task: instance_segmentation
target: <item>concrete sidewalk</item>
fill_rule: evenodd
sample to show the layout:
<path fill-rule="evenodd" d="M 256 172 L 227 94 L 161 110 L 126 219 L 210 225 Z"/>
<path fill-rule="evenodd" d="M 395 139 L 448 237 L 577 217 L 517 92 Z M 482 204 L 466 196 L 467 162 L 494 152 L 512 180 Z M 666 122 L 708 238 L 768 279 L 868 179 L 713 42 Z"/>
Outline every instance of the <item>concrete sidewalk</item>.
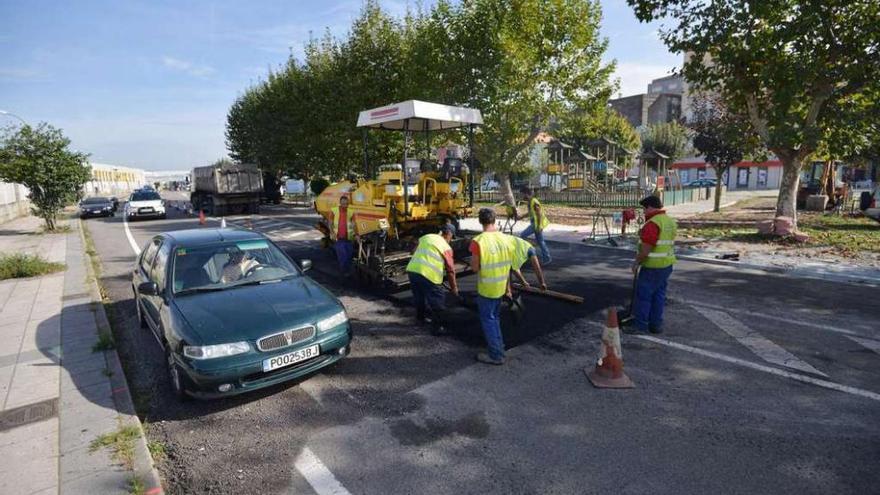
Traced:
<path fill-rule="evenodd" d="M 78 221 L 69 221 L 72 231 L 67 234 L 35 234 L 42 222 L 33 217 L 25 217 L 0 225 L 0 252 L 38 254 L 49 260 L 66 264 L 66 271 L 40 277 L 6 280 L 0 283 L 0 442 L 0 494 L 62 493 L 129 493 L 131 480 L 136 476 L 150 494 L 161 493 L 142 435 L 135 442 L 135 454 L 130 466 L 123 466 L 121 460 L 112 458 L 108 449 L 90 450 L 90 443 L 100 435 L 115 432 L 122 426 L 134 426 L 141 432 L 115 351 L 93 351 L 100 331 L 110 332 L 86 258 Z"/>

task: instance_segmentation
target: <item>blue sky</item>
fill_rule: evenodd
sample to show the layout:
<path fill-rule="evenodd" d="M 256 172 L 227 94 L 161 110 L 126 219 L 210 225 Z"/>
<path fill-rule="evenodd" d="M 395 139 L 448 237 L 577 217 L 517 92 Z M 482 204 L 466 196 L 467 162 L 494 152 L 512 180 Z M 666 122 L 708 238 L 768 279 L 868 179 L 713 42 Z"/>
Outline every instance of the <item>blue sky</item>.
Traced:
<path fill-rule="evenodd" d="M 342 36 L 362 6 L 362 0 L 174 1 L 143 0 L 81 1 L 7 0 L 0 3 L 0 109 L 17 114 L 30 123 L 45 121 L 63 129 L 77 149 L 91 153 L 94 162 L 133 166 L 153 170 L 183 170 L 225 156 L 224 125 L 227 108 L 244 88 L 261 77 L 268 69 L 284 62 L 290 49 L 299 54 L 310 33 L 322 34 L 325 27 Z M 602 0 L 604 11 L 603 32 L 610 42 L 606 59 L 617 59 L 622 95 L 644 92 L 649 79 L 666 75 L 680 60 L 668 52 L 656 36 L 657 25 L 639 24 L 623 0 Z M 383 7 L 393 14 L 402 14 L 408 6 L 406 0 L 381 0 Z M 17 121 L 0 115 L 0 127 Z"/>

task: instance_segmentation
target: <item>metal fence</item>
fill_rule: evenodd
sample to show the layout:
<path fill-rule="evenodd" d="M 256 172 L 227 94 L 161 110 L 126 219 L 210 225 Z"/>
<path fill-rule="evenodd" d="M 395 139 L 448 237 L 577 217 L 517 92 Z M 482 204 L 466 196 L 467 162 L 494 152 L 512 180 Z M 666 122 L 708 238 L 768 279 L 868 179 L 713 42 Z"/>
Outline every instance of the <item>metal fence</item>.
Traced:
<path fill-rule="evenodd" d="M 648 193 L 635 188 L 612 191 L 595 192 L 587 191 L 536 191 L 536 195 L 543 203 L 602 208 L 619 208 L 636 207 L 641 199 L 645 197 Z M 661 194 L 665 206 L 669 206 L 698 201 L 710 198 L 713 188 L 684 188 L 665 191 Z M 499 203 L 503 201 L 503 195 L 499 192 L 476 192 L 475 199 L 480 202 Z"/>

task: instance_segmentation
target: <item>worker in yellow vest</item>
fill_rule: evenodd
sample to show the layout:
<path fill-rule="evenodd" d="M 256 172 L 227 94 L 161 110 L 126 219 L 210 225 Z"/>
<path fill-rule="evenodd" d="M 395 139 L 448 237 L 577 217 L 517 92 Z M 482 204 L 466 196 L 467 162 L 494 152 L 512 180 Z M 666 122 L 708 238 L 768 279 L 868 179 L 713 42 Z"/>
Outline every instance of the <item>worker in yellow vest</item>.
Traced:
<path fill-rule="evenodd" d="M 480 362 L 496 365 L 504 364 L 504 345 L 500 325 L 500 313 L 502 298 L 506 295 L 510 296 L 509 280 L 510 272 L 513 267 L 515 248 L 512 237 L 497 231 L 495 223 L 496 219 L 494 211 L 488 208 L 482 208 L 477 216 L 484 232 L 474 238 L 470 246 L 472 271 L 477 274 L 477 303 L 481 325 L 486 339 L 488 351 L 479 353 L 476 358 Z"/>
<path fill-rule="evenodd" d="M 341 196 L 339 206 L 332 207 L 330 223 L 332 229 L 331 238 L 334 242 L 333 246 L 336 256 L 339 268 L 343 275 L 347 276 L 351 273 L 351 269 L 353 254 L 353 246 L 352 241 L 355 237 L 354 226 L 351 213 L 348 209 L 348 196 Z"/>
<path fill-rule="evenodd" d="M 641 231 L 638 253 L 632 266 L 633 275 L 637 277 L 635 302 L 633 306 L 634 321 L 639 332 L 662 333 L 663 315 L 666 298 L 667 285 L 676 260 L 674 253 L 674 242 L 676 237 L 677 225 L 675 220 L 667 215 L 659 197 L 651 195 L 643 199 L 639 204 L 644 208 L 646 222 Z"/>
<path fill-rule="evenodd" d="M 511 269 L 513 273 L 525 287 L 531 286 L 521 273 L 521 268 L 527 260 L 531 260 L 532 267 L 536 274 L 541 289 L 546 290 L 547 288 L 540 263 L 534 248 L 528 241 L 518 237 L 510 236 L 510 240 L 514 243 L 513 263 Z"/>
<path fill-rule="evenodd" d="M 446 332 L 443 320 L 445 315 L 445 293 L 443 287 L 444 272 L 448 277 L 450 290 L 455 296 L 459 295 L 453 259 L 453 252 L 449 242 L 453 239 L 455 232 L 454 225 L 446 224 L 440 228 L 440 234 L 428 234 L 421 237 L 411 259 L 406 268 L 416 308 L 417 318 L 421 323 L 430 323 L 432 335 L 439 335 Z M 431 317 L 429 321 L 426 316 L 426 309 L 430 309 Z"/>
<path fill-rule="evenodd" d="M 526 239 L 533 234 L 541 252 L 541 263 L 547 266 L 551 261 L 551 257 L 544 238 L 544 229 L 549 225 L 549 221 L 546 216 L 540 201 L 534 195 L 534 191 L 527 187 L 524 187 L 521 192 L 528 205 L 528 217 L 531 223 L 520 234 L 521 238 Z"/>

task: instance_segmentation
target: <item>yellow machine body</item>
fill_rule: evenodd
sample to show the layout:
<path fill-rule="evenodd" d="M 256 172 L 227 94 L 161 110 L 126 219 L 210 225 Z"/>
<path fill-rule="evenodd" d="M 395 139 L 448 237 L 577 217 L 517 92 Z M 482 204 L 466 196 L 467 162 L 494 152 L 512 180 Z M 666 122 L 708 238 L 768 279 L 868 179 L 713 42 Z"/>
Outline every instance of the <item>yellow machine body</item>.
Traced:
<path fill-rule="evenodd" d="M 385 229 L 389 239 L 398 239 L 406 236 L 412 232 L 440 226 L 448 220 L 464 218 L 472 213 L 468 204 L 467 189 L 469 177 L 452 177 L 447 181 L 437 172 L 420 172 L 416 183 L 408 186 L 409 200 L 404 202 L 403 171 L 396 169 L 386 169 L 380 171 L 377 179 L 359 179 L 354 183 L 346 181 L 336 183 L 326 188 L 315 201 L 316 211 L 329 222 L 331 209 L 338 206 L 341 196 L 349 197 L 349 210 L 353 216 L 356 234 L 363 235 Z M 405 206 L 409 210 L 404 214 Z"/>

